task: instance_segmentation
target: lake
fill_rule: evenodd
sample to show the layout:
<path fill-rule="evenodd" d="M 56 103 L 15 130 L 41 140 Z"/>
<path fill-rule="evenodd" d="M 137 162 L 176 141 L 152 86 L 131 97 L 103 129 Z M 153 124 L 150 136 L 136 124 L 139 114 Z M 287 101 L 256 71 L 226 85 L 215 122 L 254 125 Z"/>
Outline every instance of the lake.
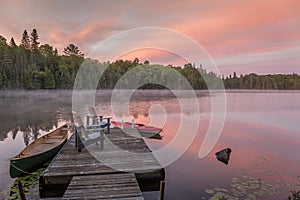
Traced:
<path fill-rule="evenodd" d="M 232 90 L 226 91 L 226 116 L 223 128 L 215 146 L 204 158 L 199 159 L 199 150 L 204 140 L 205 135 L 210 126 L 211 121 L 220 115 L 211 115 L 213 99 L 219 99 L 222 95 L 218 90 L 210 95 L 207 91 L 196 91 L 196 99 L 192 99 L 186 96 L 179 101 L 173 93 L 168 91 L 150 90 L 136 91 L 130 99 L 129 108 L 115 112 L 111 108 L 111 100 L 112 90 L 103 90 L 96 93 L 95 102 L 98 113 L 111 116 L 115 119 L 129 121 L 133 119 L 137 122 L 163 127 L 163 140 L 145 139 L 150 148 L 155 152 L 168 147 L 170 157 L 180 156 L 166 166 L 166 180 L 165 199 L 209 199 L 213 197 L 217 199 L 286 199 L 292 190 L 300 190 L 300 124 L 300 91 L 254 91 Z M 1 121 L 0 130 L 0 199 L 9 198 L 11 187 L 14 181 L 9 175 L 9 158 L 14 156 L 32 141 L 63 123 L 71 121 L 72 99 L 72 91 L 65 90 L 55 91 L 0 91 L 0 117 Z M 228 165 L 218 161 L 215 155 L 218 151 L 229 147 L 232 151 Z M 33 199 L 38 197 L 37 181 L 27 195 Z M 156 193 L 144 193 L 146 199 L 158 198 Z M 183 136 L 182 141 L 170 146 L 178 135 Z M 198 128 L 189 126 L 189 122 L 193 123 L 195 120 L 200 122 Z M 196 133 L 192 141 L 185 141 L 185 137 L 190 138 L 191 133 Z M 195 100 L 198 109 L 193 108 Z M 184 125 L 184 129 L 179 128 Z"/>

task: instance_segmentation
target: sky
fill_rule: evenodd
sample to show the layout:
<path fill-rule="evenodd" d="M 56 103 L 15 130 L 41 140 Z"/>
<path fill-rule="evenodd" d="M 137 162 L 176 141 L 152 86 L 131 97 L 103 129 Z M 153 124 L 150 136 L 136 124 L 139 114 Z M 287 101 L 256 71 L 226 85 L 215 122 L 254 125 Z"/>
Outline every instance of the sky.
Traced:
<path fill-rule="evenodd" d="M 16 44 L 20 43 L 22 33 L 25 29 L 30 33 L 35 27 L 39 35 L 41 44 L 47 43 L 58 49 L 60 53 L 68 44 L 73 43 L 87 56 L 92 55 L 95 48 L 102 42 L 127 31 L 149 27 L 154 27 L 175 32 L 195 42 L 203 48 L 203 52 L 207 54 L 207 59 L 212 59 L 218 69 L 220 74 L 227 75 L 234 72 L 238 74 L 255 73 L 261 74 L 288 73 L 300 73 L 300 0 L 228 0 L 224 1 L 210 0 L 163 1 L 153 0 L 149 1 L 137 0 L 91 0 L 87 1 L 71 0 L 42 0 L 38 1 L 30 0 L 15 1 L 11 0 L 1 0 L 0 15 L 0 34 L 9 40 L 14 37 Z M 130 59 L 137 57 L 142 61 L 148 60 L 152 63 L 179 65 L 189 62 L 198 62 L 184 58 L 171 49 L 181 47 L 180 52 L 185 55 L 198 54 L 176 38 L 156 32 L 146 38 L 140 37 L 127 37 L 107 48 L 120 48 L 126 46 L 128 52 L 119 56 L 119 58 Z M 160 43 L 168 43 L 168 48 L 159 49 Z M 149 49 L 151 42 L 156 45 Z M 147 40 L 148 46 L 143 43 Z M 135 48 L 139 43 L 139 49 Z"/>

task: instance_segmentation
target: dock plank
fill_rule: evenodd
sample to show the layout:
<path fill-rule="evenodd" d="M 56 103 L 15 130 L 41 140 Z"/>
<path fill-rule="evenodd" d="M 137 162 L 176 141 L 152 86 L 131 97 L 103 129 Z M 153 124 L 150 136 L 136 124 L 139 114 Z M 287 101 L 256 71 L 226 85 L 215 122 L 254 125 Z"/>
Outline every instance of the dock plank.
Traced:
<path fill-rule="evenodd" d="M 40 191 L 49 191 L 61 185 L 67 187 L 72 179 L 78 176 L 82 177 L 91 175 L 96 176 L 120 174 L 125 172 L 135 174 L 136 177 L 139 184 L 144 181 L 153 183 L 153 180 L 163 180 L 165 175 L 164 170 L 160 165 L 143 139 L 134 132 L 129 134 L 125 133 L 119 128 L 112 128 L 108 134 L 105 134 L 104 147 L 100 148 L 101 145 L 92 144 L 86 148 L 83 148 L 81 152 L 76 151 L 74 133 L 59 153 L 52 161 L 40 178 Z M 159 188 L 159 181 L 157 184 L 152 184 Z"/>
<path fill-rule="evenodd" d="M 87 199 L 135 199 L 140 200 L 144 199 L 135 177 L 135 175 L 131 173 L 120 173 L 122 174 L 117 174 L 90 176 L 74 176 L 64 195 L 62 199 L 64 200 Z"/>

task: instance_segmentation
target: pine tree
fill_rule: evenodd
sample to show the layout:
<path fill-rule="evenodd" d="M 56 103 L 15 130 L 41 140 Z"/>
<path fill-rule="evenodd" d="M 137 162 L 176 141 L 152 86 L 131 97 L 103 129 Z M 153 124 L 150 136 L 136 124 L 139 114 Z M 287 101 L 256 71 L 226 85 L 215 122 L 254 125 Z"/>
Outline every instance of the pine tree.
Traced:
<path fill-rule="evenodd" d="M 31 51 L 33 52 L 38 50 L 39 41 L 38 43 L 38 41 L 39 37 L 36 29 L 32 29 L 34 30 L 32 31 L 30 39 L 31 43 Z"/>
<path fill-rule="evenodd" d="M 16 43 L 15 42 L 13 36 L 10 41 L 9 46 L 15 48 L 13 47 L 17 47 Z"/>
<path fill-rule="evenodd" d="M 19 51 L 18 52 L 18 67 L 20 70 L 19 76 L 20 76 L 19 80 L 19 84 L 21 88 L 25 88 L 23 87 L 26 86 L 26 84 L 28 77 L 25 77 L 28 75 L 26 71 L 28 69 L 26 69 L 30 64 L 30 39 L 26 29 L 24 30 L 21 41 L 20 47 L 21 47 Z M 28 86 L 27 88 L 29 88 Z"/>
<path fill-rule="evenodd" d="M 8 52 L 8 56 L 11 63 L 10 64 L 10 78 L 11 84 L 10 82 L 11 87 L 19 87 L 19 69 L 17 63 L 18 46 L 16 44 L 13 37 L 12 37 L 9 44 Z"/>
<path fill-rule="evenodd" d="M 73 44 L 69 44 L 65 49 L 64 47 L 63 53 L 67 55 L 68 56 L 72 56 L 83 57 L 84 55 L 84 54 L 80 52 L 79 48 Z"/>
<path fill-rule="evenodd" d="M 27 50 L 30 50 L 30 40 L 29 36 L 27 32 L 27 30 L 24 30 L 20 46 Z"/>
<path fill-rule="evenodd" d="M 0 44 L 6 44 L 6 40 L 7 42 L 6 38 L 0 35 Z"/>
<path fill-rule="evenodd" d="M 237 77 L 236 72 L 234 70 L 233 78 L 236 79 Z"/>
<path fill-rule="evenodd" d="M 44 66 L 41 62 L 41 55 L 39 51 L 39 43 L 38 41 L 39 37 L 36 29 L 33 29 L 31 35 L 30 34 L 31 48 L 30 47 L 31 51 L 30 59 L 31 63 L 35 66 L 40 70 L 44 70 Z"/>

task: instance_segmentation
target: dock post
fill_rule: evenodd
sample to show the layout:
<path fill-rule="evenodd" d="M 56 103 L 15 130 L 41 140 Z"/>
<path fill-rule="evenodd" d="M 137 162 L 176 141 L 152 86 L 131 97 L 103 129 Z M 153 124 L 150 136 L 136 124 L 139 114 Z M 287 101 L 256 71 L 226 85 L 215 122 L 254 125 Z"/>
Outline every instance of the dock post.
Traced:
<path fill-rule="evenodd" d="M 26 198 L 23 188 L 21 181 L 18 181 L 18 187 L 21 200 L 26 200 Z"/>
<path fill-rule="evenodd" d="M 108 118 L 107 121 L 107 132 L 110 133 L 110 118 Z"/>
<path fill-rule="evenodd" d="M 90 117 L 91 116 L 87 115 L 87 125 L 90 125 L 89 120 L 90 122 Z"/>
<path fill-rule="evenodd" d="M 165 181 L 160 181 L 160 193 L 159 200 L 164 200 L 164 195 L 165 185 Z"/>

